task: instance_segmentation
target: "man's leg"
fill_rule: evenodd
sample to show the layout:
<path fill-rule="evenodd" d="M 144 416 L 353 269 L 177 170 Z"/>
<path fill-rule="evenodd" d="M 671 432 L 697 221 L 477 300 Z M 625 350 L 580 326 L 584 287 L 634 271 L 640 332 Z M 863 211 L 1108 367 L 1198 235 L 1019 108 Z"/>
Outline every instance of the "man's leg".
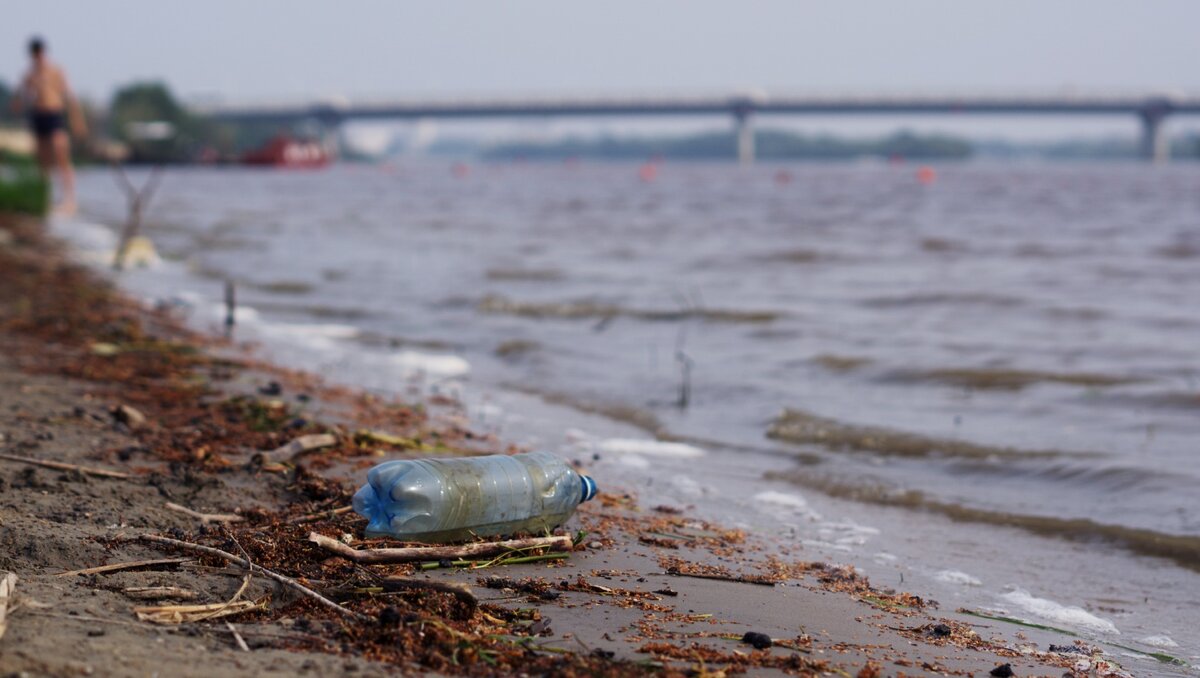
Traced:
<path fill-rule="evenodd" d="M 55 211 L 63 214 L 73 214 L 77 207 L 75 189 L 75 178 L 70 156 L 70 141 L 66 131 L 61 129 L 55 131 L 51 139 L 55 164 L 60 174 L 63 192 L 62 199 Z"/>

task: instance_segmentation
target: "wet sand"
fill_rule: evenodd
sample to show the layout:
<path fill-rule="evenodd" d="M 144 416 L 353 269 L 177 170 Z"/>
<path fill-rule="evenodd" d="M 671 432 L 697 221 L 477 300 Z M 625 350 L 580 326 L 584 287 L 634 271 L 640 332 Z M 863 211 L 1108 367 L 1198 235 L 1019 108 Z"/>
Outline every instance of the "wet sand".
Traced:
<path fill-rule="evenodd" d="M 0 217 L 0 228 L 14 234 L 0 250 L 0 450 L 5 454 L 129 473 L 124 480 L 0 459 L 0 567 L 19 576 L 0 650 L 0 671 L 48 675 L 205 675 L 386 674 L 401 670 L 503 675 L 515 672 L 604 675 L 720 675 L 719 671 L 845 675 L 984 675 L 1006 663 L 1017 676 L 1060 675 L 1080 661 L 1092 666 L 1091 652 L 1046 653 L 1051 644 L 1071 644 L 1060 635 L 943 610 L 919 594 L 877 589 L 849 569 L 807 560 L 803 552 L 782 553 L 765 538 L 695 521 L 674 507 L 646 507 L 613 486 L 564 526 L 568 533 L 587 532 L 566 559 L 477 569 L 361 566 L 323 552 L 304 539 L 310 530 L 362 547 L 360 518 L 327 511 L 344 505 L 366 468 L 386 457 L 512 451 L 503 441 L 471 433 L 451 401 L 413 407 L 323 386 L 314 378 L 231 358 L 232 347 L 188 334 L 162 315 L 139 309 L 67 262 L 34 222 Z M 258 564 L 301 579 L 358 615 L 353 621 L 306 601 L 262 576 L 245 581 L 242 569 L 131 540 L 147 532 L 242 553 Z M 138 620 L 133 607 L 176 602 L 134 600 L 127 588 L 179 586 L 195 593 L 190 603 L 224 603 L 237 594 L 263 608 L 219 618 L 165 626 Z M 275 470 L 251 463 L 254 453 L 318 431 L 335 434 L 338 445 Z M 468 606 L 442 592 L 379 594 L 368 585 L 381 575 L 468 584 L 480 604 Z M 187 562 L 102 574 L 59 576 L 65 571 L 136 560 L 183 557 Z M 169 501 L 208 514 L 238 514 L 241 522 L 208 524 L 165 506 Z M 758 650 L 742 639 L 750 631 L 775 639 L 774 647 Z M 396 436 L 388 446 L 353 433 L 366 428 Z M 121 405 L 134 407 L 147 421 L 114 412 Z"/>

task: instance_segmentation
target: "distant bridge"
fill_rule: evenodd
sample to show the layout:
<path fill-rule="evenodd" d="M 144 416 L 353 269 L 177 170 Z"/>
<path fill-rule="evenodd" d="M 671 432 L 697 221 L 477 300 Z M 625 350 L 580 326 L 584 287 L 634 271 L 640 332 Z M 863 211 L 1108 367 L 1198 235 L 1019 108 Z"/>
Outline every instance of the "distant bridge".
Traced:
<path fill-rule="evenodd" d="M 1162 123 L 1170 115 L 1200 113 L 1200 95 L 1092 95 L 1080 94 L 992 96 L 988 95 L 939 96 L 935 95 L 787 95 L 745 94 L 729 96 L 698 96 L 580 97 L 362 101 L 335 100 L 298 104 L 210 105 L 193 107 L 196 111 L 225 121 L 293 123 L 309 119 L 331 129 L 348 120 L 455 118 L 630 116 L 730 115 L 735 122 L 739 160 L 747 164 L 755 159 L 753 120 L 756 115 L 815 115 L 920 114 L 955 115 L 1134 115 L 1142 125 L 1141 148 L 1144 158 L 1160 163 L 1169 159 L 1169 148 Z"/>

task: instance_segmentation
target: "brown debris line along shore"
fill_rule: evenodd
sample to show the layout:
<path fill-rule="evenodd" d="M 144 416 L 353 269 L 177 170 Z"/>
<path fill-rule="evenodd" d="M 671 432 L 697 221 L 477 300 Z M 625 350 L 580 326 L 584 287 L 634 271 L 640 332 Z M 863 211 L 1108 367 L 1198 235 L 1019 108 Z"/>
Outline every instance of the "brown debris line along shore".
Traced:
<path fill-rule="evenodd" d="M 851 570 L 772 556 L 757 539 L 673 512 L 642 511 L 633 497 L 609 492 L 566 527 L 584 527 L 583 544 L 565 558 L 510 566 L 497 561 L 379 564 L 355 563 L 308 541 L 310 532 L 361 548 L 415 546 L 387 540 L 361 541 L 362 519 L 344 509 L 364 468 L 386 457 L 511 452 L 516 448 L 470 430 L 453 402 L 410 405 L 327 385 L 314 377 L 237 357 L 236 347 L 187 331 L 166 313 L 143 308 L 88 271 L 70 262 L 37 220 L 0 216 L 0 227 L 11 235 L 0 248 L 0 449 L 18 459 L 0 460 L 0 572 L 15 571 L 20 581 L 0 649 L 0 673 L 141 675 L 170 665 L 181 675 L 388 673 L 398 666 L 455 674 L 682 675 L 767 669 L 805 675 L 870 673 L 882 665 L 936 665 L 956 674 L 983 673 L 1004 659 L 1029 673 L 1063 662 L 1045 653 L 1015 660 L 1010 639 L 977 636 L 961 650 L 917 643 L 888 628 L 936 623 L 925 600 L 875 588 Z M 253 464 L 255 454 L 283 449 L 302 436 L 332 436 L 335 443 L 298 455 Z M 152 623 L 137 621 L 145 590 L 187 593 L 188 606 L 157 605 Z M 776 647 L 758 650 L 738 640 L 749 630 L 780 639 Z M 108 468 L 131 476 L 125 480 L 91 476 L 78 469 Z M 285 578 L 335 603 L 332 607 L 279 582 Z M 51 470 L 22 462 L 20 458 L 77 466 Z M 658 559 L 669 557 L 676 576 L 664 572 Z M 171 538 L 150 542 L 136 537 L 150 533 Z M 208 548 L 180 550 L 177 541 Z M 482 586 L 479 574 L 500 576 Z"/>

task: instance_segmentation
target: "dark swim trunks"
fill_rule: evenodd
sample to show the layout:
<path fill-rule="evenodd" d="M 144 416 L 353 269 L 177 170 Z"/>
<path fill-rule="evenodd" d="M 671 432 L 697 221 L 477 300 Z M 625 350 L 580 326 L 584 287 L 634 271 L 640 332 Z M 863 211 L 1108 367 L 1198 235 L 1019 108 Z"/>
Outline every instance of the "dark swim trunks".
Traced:
<path fill-rule="evenodd" d="M 29 123 L 32 131 L 38 139 L 46 139 L 51 137 L 57 131 L 65 128 L 64 114 L 61 112 L 35 111 L 29 115 Z"/>

